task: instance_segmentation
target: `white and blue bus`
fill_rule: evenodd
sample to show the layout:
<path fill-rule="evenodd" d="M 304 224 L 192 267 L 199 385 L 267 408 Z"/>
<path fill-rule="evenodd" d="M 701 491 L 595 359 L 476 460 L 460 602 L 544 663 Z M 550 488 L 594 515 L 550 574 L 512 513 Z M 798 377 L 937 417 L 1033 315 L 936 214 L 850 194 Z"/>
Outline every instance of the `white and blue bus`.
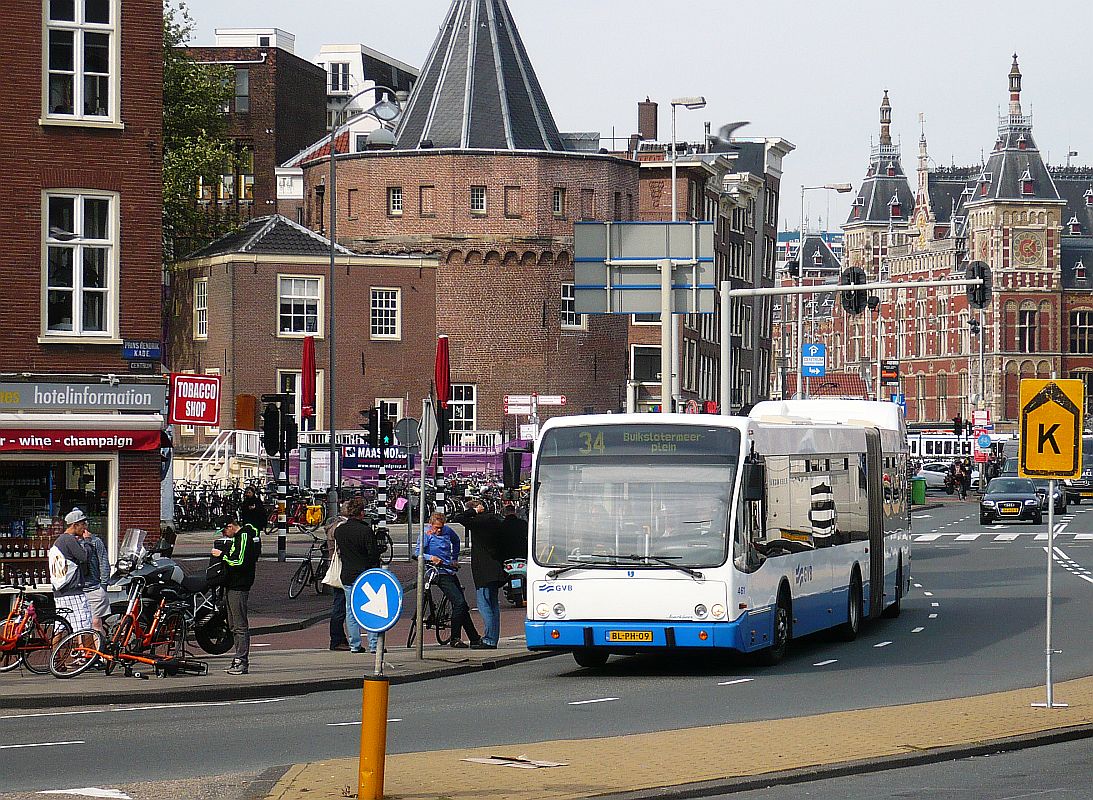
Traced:
<path fill-rule="evenodd" d="M 570 651 L 582 667 L 601 667 L 612 653 L 627 654 L 659 649 L 727 649 L 756 654 L 767 664 L 781 660 L 792 638 L 832 627 L 854 639 L 864 618 L 897 615 L 910 581 L 910 520 L 906 478 L 907 436 L 900 408 L 892 403 L 838 400 L 759 402 L 748 417 L 632 414 L 576 416 L 550 419 L 539 436 L 534 457 L 530 529 L 526 634 L 529 649 Z"/>

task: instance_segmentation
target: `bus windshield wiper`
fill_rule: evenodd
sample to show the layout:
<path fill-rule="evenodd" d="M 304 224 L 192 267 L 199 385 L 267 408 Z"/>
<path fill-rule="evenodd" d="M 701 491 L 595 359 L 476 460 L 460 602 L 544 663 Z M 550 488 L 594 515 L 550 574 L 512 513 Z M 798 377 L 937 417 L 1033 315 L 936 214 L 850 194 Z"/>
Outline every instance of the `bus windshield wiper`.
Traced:
<path fill-rule="evenodd" d="M 704 575 L 700 572 L 685 566 L 673 563 L 673 559 L 677 559 L 681 556 L 664 556 L 642 555 L 631 554 L 629 555 L 620 555 L 614 556 L 618 559 L 624 559 L 632 561 L 645 562 L 653 562 L 682 572 L 697 580 L 704 580 Z"/>
<path fill-rule="evenodd" d="M 604 562 L 581 560 L 579 561 L 568 561 L 563 565 L 546 573 L 546 578 L 554 579 L 571 570 L 589 567 L 596 567 L 603 566 Z"/>

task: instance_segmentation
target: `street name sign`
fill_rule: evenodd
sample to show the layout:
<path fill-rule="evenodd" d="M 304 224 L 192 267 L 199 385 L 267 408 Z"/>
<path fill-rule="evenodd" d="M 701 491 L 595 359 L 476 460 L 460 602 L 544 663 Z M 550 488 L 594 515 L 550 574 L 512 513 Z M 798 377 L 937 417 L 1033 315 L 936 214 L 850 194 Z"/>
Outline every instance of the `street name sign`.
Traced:
<path fill-rule="evenodd" d="M 802 367 L 802 374 L 807 377 L 823 377 L 826 373 L 826 345 L 815 343 L 805 343 L 802 347 L 802 355 L 801 359 Z"/>
<path fill-rule="evenodd" d="M 1076 478 L 1081 476 L 1084 394 L 1082 381 L 1075 379 L 1023 379 L 1020 383 L 1020 453 L 1018 463 L 1018 474 L 1022 477 L 1057 479 Z"/>
<path fill-rule="evenodd" d="M 568 401 L 564 395 L 536 395 L 537 405 L 542 406 L 565 406 Z"/>
<path fill-rule="evenodd" d="M 393 574 L 384 569 L 374 568 L 363 572 L 354 583 L 350 591 L 352 614 L 362 629 L 371 633 L 381 633 L 393 627 L 397 622 L 401 613 L 403 601 L 403 594 L 401 584 Z"/>
<path fill-rule="evenodd" d="M 504 395 L 504 413 L 507 415 L 530 416 L 532 413 L 532 395 Z"/>

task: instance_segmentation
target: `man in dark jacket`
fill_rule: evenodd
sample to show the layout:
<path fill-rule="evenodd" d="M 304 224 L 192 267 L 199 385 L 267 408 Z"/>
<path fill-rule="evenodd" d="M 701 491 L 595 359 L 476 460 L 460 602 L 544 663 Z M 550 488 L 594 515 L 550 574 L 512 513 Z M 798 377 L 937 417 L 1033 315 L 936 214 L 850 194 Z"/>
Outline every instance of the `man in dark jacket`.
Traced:
<path fill-rule="evenodd" d="M 526 559 L 528 550 L 528 522 L 518 516 L 516 504 L 507 500 L 502 507 L 503 524 L 502 528 L 504 545 L 503 552 L 505 559 Z"/>
<path fill-rule="evenodd" d="M 268 523 L 268 511 L 253 486 L 249 486 L 245 489 L 240 509 L 243 525 L 249 524 L 255 528 L 260 534 Z"/>
<path fill-rule="evenodd" d="M 500 628 L 500 606 L 497 593 L 507 579 L 503 564 L 504 556 L 503 519 L 489 511 L 481 500 L 472 500 L 464 510 L 453 516 L 452 521 L 462 524 L 472 535 L 471 562 L 472 576 L 475 584 L 478 609 L 483 618 L 484 632 L 479 642 L 471 645 L 477 649 L 495 649 L 499 640 Z"/>
<path fill-rule="evenodd" d="M 346 505 L 347 520 L 335 528 L 334 536 L 342 566 L 341 578 L 346 596 L 346 627 L 351 653 L 362 653 L 361 628 L 349 604 L 352 602 L 352 586 L 360 575 L 367 570 L 381 566 L 380 555 L 376 537 L 372 527 L 363 520 L 364 502 L 362 498 L 352 498 Z M 379 634 L 368 632 L 368 652 L 375 652 Z"/>
<path fill-rule="evenodd" d="M 248 614 L 248 604 L 249 592 L 254 583 L 256 567 L 261 553 L 260 533 L 250 524 L 241 525 L 236 521 L 231 521 L 225 526 L 224 535 L 231 539 L 226 552 L 214 547 L 210 553 L 215 557 L 221 557 L 227 569 L 225 584 L 229 625 L 233 633 L 235 645 L 235 656 L 227 672 L 233 675 L 247 674 L 249 670 L 249 647 L 250 641 Z"/>

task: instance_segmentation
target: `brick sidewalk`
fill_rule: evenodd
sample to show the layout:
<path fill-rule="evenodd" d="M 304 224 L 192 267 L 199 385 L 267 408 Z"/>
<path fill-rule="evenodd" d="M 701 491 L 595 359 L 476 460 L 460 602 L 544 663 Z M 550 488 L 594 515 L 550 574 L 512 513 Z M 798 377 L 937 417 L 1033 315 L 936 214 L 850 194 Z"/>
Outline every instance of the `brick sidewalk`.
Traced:
<path fill-rule="evenodd" d="M 1030 703 L 1043 701 L 1043 687 L 959 699 L 749 723 L 740 723 L 646 734 L 392 755 L 386 759 L 385 797 L 390 800 L 420 798 L 515 800 L 559 800 L 661 789 L 705 782 L 730 782 L 751 776 L 853 764 L 865 769 L 870 761 L 901 757 L 926 758 L 943 750 L 1093 724 L 1093 677 L 1056 685 L 1056 699 L 1071 704 L 1064 709 L 1031 708 Z M 357 788 L 357 759 L 339 759 L 292 766 L 268 796 L 270 800 L 323 800 L 343 797 L 343 787 Z M 563 763 L 567 766 L 528 770 L 468 762 L 462 759 L 507 756 Z"/>

